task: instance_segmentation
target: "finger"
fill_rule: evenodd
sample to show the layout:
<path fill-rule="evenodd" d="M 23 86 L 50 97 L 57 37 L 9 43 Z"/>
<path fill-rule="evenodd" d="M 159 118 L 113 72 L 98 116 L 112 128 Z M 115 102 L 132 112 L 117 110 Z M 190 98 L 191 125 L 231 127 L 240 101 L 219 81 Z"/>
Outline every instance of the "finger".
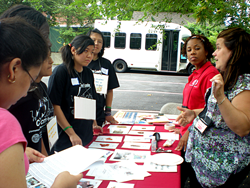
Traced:
<path fill-rule="evenodd" d="M 184 108 L 177 106 L 177 109 L 180 111 L 186 111 L 186 108 Z"/>
<path fill-rule="evenodd" d="M 76 180 L 80 181 L 81 178 L 83 178 L 83 174 L 81 173 L 77 175 L 75 175 L 76 179 Z"/>
<path fill-rule="evenodd" d="M 41 158 L 46 158 L 46 156 L 39 152 L 35 150 L 34 151 L 33 153 L 35 153 L 33 154 Z"/>

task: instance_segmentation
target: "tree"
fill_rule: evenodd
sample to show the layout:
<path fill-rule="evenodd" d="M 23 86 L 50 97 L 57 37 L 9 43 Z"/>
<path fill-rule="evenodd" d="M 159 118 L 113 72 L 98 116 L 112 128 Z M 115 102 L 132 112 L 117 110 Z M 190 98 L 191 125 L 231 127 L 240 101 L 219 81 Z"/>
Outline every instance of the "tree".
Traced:
<path fill-rule="evenodd" d="M 210 25 L 215 26 L 225 25 L 226 24 L 230 27 L 240 27 L 250 31 L 250 26 L 249 9 L 250 7 L 249 0 L 182 0 L 184 1 L 176 0 L 149 0 L 145 1 L 141 0 L 127 0 L 124 6 L 125 1 L 121 0 L 117 1 L 111 0 L 101 0 L 100 3 L 101 8 L 100 10 L 102 15 L 106 17 L 107 19 L 116 16 L 119 20 L 126 19 L 130 16 L 131 12 L 135 10 L 139 10 L 144 12 L 144 17 L 140 19 L 143 20 L 142 21 L 149 17 L 154 21 L 154 16 L 161 12 L 176 12 L 184 14 L 189 13 L 194 13 L 193 15 L 196 19 L 198 24 L 205 26 L 209 23 Z M 165 19 L 168 20 L 168 18 Z"/>
<path fill-rule="evenodd" d="M 0 15 L 6 10 L 12 6 L 18 4 L 24 4 L 29 6 L 30 4 L 29 2 L 22 0 L 1 0 L 0 9 Z"/>

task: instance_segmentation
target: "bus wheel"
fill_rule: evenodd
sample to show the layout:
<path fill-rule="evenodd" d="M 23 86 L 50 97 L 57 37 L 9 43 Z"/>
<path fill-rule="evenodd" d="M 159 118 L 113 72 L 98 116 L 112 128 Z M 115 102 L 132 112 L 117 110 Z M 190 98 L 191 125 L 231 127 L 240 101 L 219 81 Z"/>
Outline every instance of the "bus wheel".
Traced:
<path fill-rule="evenodd" d="M 118 60 L 116 61 L 115 61 L 113 65 L 116 72 L 121 73 L 125 72 L 127 69 L 127 64 L 122 60 Z"/>
<path fill-rule="evenodd" d="M 191 75 L 195 69 L 195 66 L 191 64 L 190 64 L 187 69 L 188 74 Z"/>

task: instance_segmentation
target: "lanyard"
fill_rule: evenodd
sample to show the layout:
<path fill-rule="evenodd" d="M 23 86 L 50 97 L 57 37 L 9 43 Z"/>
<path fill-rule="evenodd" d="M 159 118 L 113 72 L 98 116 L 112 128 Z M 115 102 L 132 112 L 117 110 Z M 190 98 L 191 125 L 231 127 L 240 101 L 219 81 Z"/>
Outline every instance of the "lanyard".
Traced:
<path fill-rule="evenodd" d="M 189 93 L 187 103 L 186 105 L 190 104 L 189 103 L 189 101 L 191 94 L 191 93 L 194 87 L 194 85 L 193 85 Z M 199 80 L 202 75 L 205 71 L 205 70 L 211 66 L 213 65 L 209 65 L 208 67 L 204 69 L 198 78 L 198 79 L 195 80 Z M 188 106 L 183 106 L 181 107 L 188 108 Z"/>

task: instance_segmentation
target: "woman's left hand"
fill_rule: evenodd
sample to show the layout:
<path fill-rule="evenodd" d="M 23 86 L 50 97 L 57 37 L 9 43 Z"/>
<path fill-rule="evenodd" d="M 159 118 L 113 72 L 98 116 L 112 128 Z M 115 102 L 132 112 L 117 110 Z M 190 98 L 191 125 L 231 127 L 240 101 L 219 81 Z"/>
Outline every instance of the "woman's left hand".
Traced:
<path fill-rule="evenodd" d="M 214 82 L 214 86 L 213 91 L 214 97 L 218 100 L 216 101 L 221 102 L 225 96 L 224 91 L 224 82 L 223 78 L 221 74 L 218 74 L 216 75 L 209 81 Z"/>

